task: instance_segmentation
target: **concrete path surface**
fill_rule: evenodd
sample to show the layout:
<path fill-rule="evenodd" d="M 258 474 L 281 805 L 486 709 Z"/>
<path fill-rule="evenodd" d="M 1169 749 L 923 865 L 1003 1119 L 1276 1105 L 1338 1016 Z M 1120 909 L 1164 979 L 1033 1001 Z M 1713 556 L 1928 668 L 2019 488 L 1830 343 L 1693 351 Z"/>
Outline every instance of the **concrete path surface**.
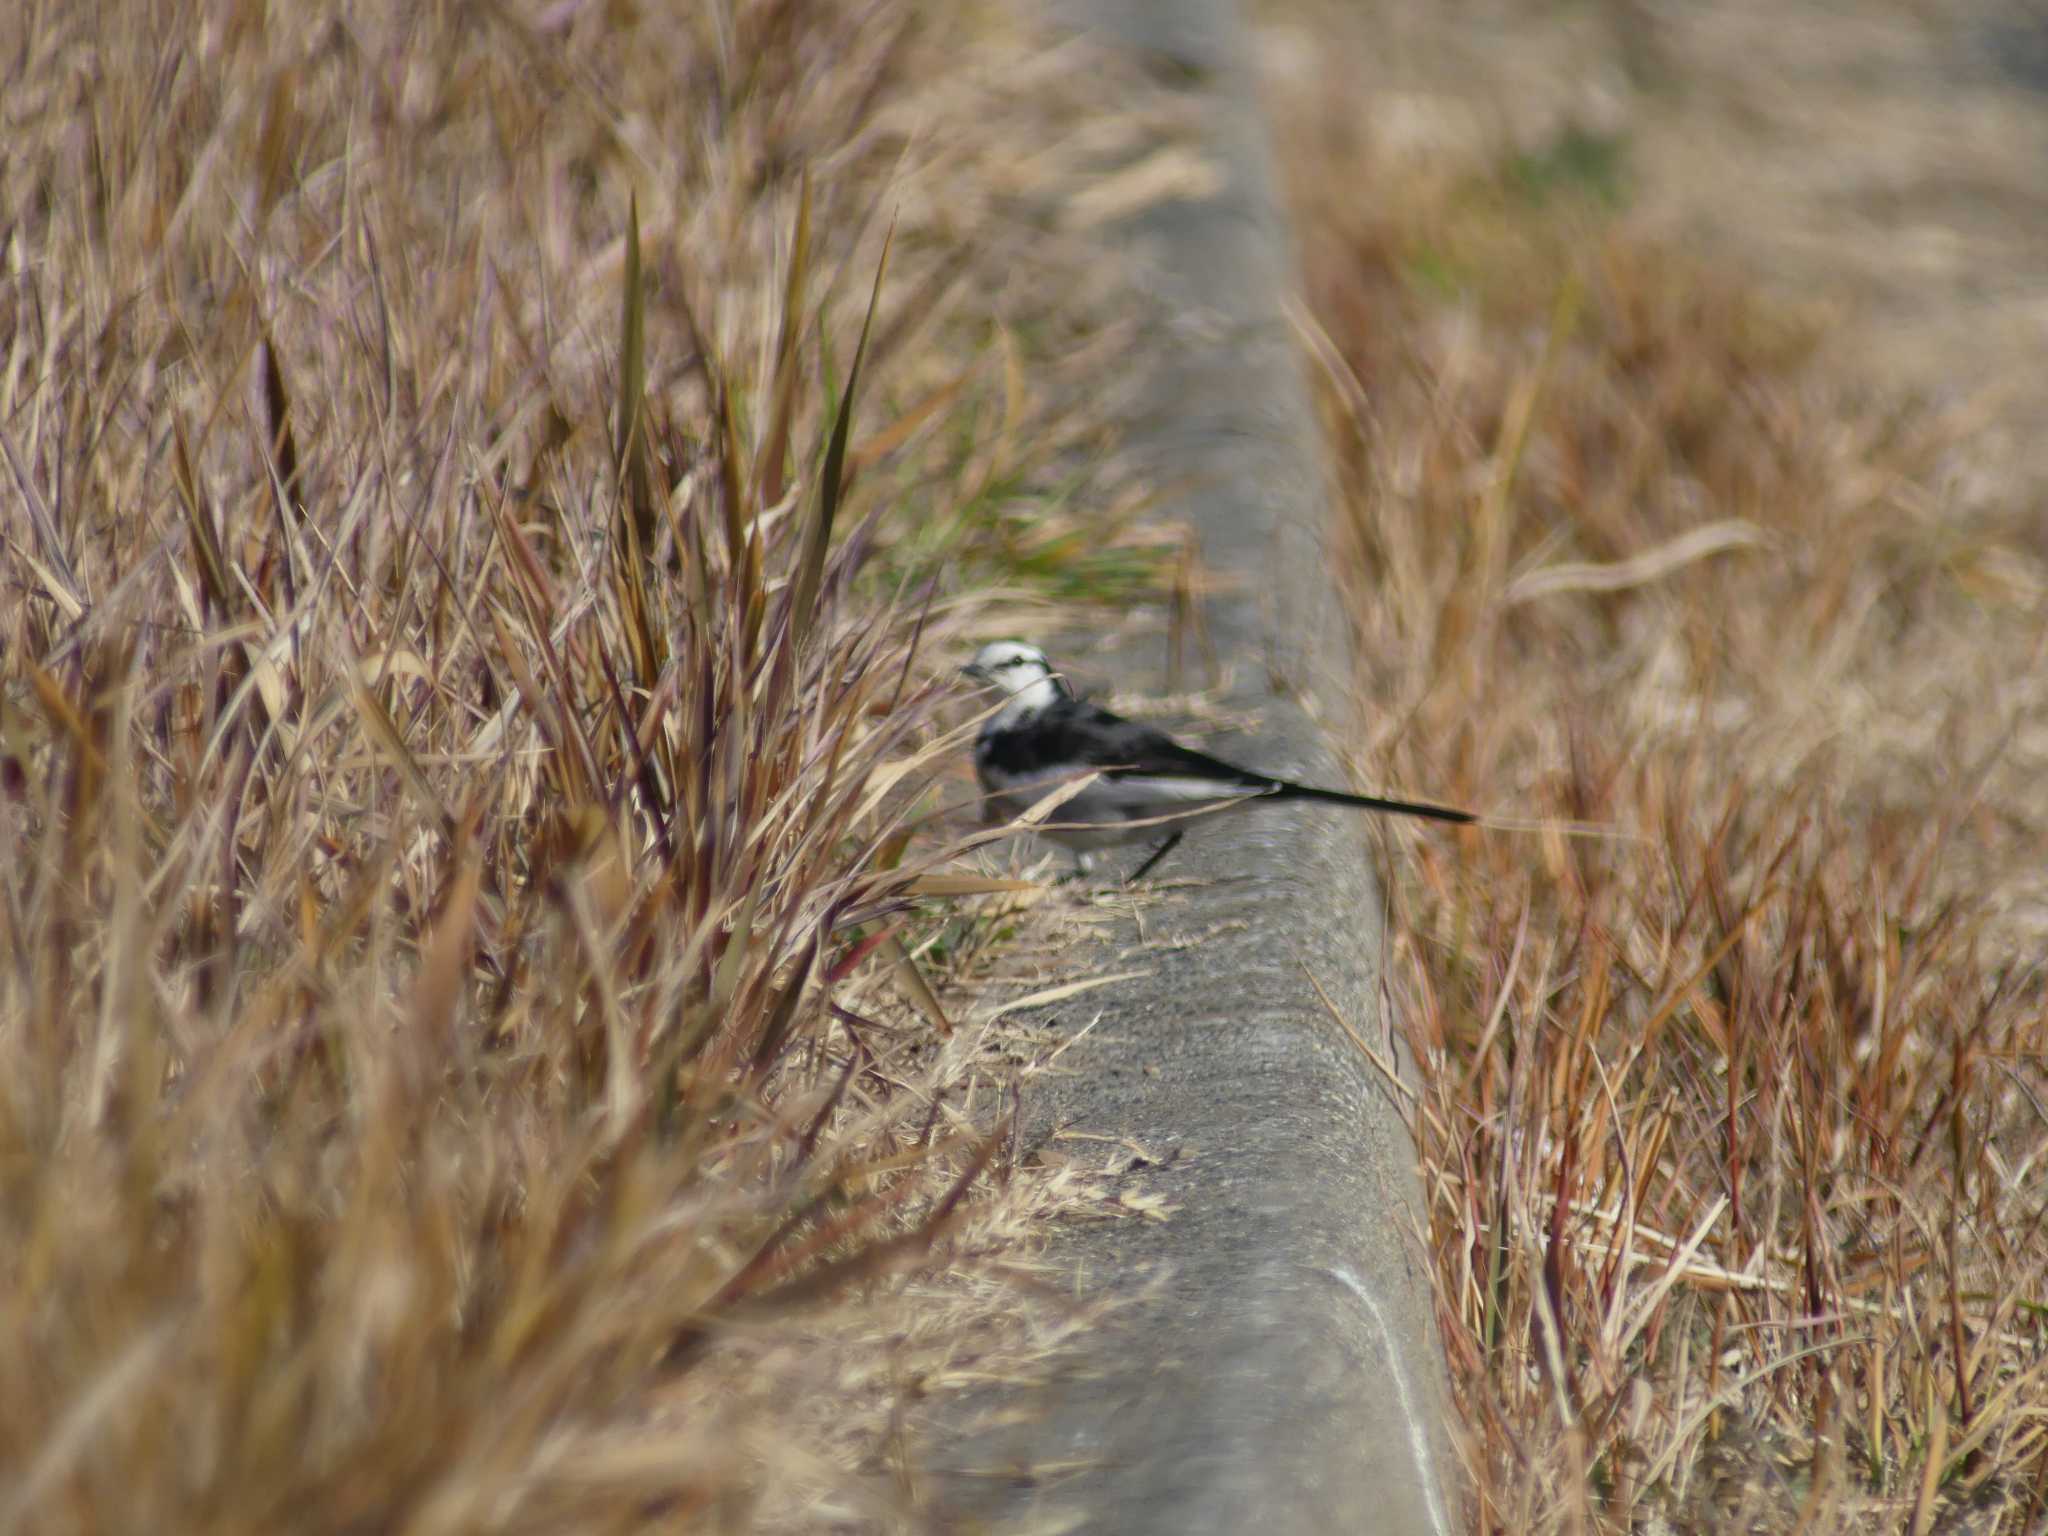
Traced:
<path fill-rule="evenodd" d="M 1316 991 L 1370 1039 L 1379 1039 L 1380 897 L 1368 827 L 1356 815 L 1276 806 L 1203 824 L 1160 874 L 1194 879 L 1144 909 L 1145 978 L 1089 993 L 1057 1017 L 1076 1028 L 1101 1017 L 1026 1106 L 1027 1138 L 1052 1128 L 1124 1139 L 1153 1159 L 1145 1186 L 1171 1209 L 1169 1219 L 1108 1222 L 1060 1236 L 1050 1256 L 1084 1294 L 1123 1298 L 1108 1327 L 1087 1336 L 1041 1390 L 1007 1392 L 982 1405 L 989 1423 L 937 1451 L 932 1500 L 956 1528 L 1275 1536 L 1328 1532 L 1446 1533 L 1456 1528 L 1437 1337 L 1414 1234 L 1418 1198 L 1410 1144 L 1384 1089 Z M 1317 700 L 1318 679 L 1347 676 L 1325 549 L 1327 506 L 1306 381 L 1283 309 L 1294 267 L 1275 205 L 1264 128 L 1253 103 L 1249 45 L 1230 0 L 1109 0 L 1061 11 L 1136 51 L 1154 76 L 1191 95 L 1221 191 L 1152 207 L 1112 232 L 1164 320 L 1132 360 L 1152 404 L 1138 438 L 1150 475 L 1200 533 L 1204 562 L 1237 582 L 1205 610 L 1218 651 L 1237 658 L 1229 707 L 1255 714 L 1261 741 L 1209 740 L 1213 750 L 1321 783 L 1343 782 L 1303 702 L 1341 720 L 1341 700 Z M 1159 651 L 1094 652 L 1054 650 L 1080 672 L 1139 690 L 1163 685 Z M 1106 953 L 1077 956 L 1076 975 L 1122 968 Z"/>

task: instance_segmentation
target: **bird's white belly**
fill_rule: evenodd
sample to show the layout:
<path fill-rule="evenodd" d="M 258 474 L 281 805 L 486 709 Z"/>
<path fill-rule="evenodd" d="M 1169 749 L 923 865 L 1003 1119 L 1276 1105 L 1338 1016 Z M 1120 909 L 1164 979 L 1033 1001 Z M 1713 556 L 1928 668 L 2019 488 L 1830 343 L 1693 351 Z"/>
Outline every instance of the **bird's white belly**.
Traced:
<path fill-rule="evenodd" d="M 1083 850 L 1164 838 L 1183 824 L 1178 814 L 1243 799 L 1247 793 L 1243 788 L 1222 782 L 1182 778 L 1128 776 L 1114 779 L 1104 776 L 1055 808 L 1037 832 L 1064 847 Z M 990 770 L 983 775 L 992 820 L 1012 820 L 1077 776 L 1070 771 L 1018 776 Z"/>

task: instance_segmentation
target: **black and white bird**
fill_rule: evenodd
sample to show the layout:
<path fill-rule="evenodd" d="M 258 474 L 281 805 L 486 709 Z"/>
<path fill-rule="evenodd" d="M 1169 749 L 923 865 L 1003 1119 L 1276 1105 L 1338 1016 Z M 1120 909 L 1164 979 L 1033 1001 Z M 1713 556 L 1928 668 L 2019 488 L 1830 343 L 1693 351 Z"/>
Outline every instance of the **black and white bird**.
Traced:
<path fill-rule="evenodd" d="M 1129 879 L 1141 879 L 1179 842 L 1185 831 L 1170 820 L 1200 811 L 1272 800 L 1308 800 L 1456 823 L 1473 823 L 1474 815 L 1457 809 L 1317 788 L 1243 769 L 1183 746 L 1162 732 L 1076 697 L 1039 648 L 1008 639 L 984 645 L 963 671 L 971 678 L 1008 696 L 979 732 L 974 755 L 977 774 L 993 818 L 1012 820 L 1061 787 L 1091 773 L 1100 776 L 1057 807 L 1039 833 L 1075 851 L 1080 870 L 1089 870 L 1095 849 L 1159 838 L 1159 843 Z"/>

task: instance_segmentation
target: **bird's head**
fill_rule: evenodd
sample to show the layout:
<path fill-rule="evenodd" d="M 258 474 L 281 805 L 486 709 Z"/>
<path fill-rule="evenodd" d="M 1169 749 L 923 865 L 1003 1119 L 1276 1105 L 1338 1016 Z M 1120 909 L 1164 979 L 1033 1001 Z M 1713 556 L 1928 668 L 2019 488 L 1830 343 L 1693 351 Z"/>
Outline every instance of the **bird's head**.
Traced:
<path fill-rule="evenodd" d="M 964 674 L 979 683 L 996 688 L 1013 697 L 1050 684 L 1054 690 L 1059 687 L 1054 670 L 1042 650 L 1023 641 L 1003 640 L 984 645 L 963 669 Z"/>

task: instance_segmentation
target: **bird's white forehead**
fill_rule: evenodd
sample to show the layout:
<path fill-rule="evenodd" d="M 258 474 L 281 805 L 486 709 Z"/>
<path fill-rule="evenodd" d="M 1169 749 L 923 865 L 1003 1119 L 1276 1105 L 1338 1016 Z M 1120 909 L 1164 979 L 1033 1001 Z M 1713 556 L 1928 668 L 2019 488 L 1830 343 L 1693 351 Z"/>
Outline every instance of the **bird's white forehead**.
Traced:
<path fill-rule="evenodd" d="M 977 671 L 992 673 L 1021 664 L 1030 664 L 1049 671 L 1049 664 L 1045 655 L 1040 649 L 1027 643 L 1014 640 L 1005 640 L 987 643 L 975 655 L 973 665 Z"/>

